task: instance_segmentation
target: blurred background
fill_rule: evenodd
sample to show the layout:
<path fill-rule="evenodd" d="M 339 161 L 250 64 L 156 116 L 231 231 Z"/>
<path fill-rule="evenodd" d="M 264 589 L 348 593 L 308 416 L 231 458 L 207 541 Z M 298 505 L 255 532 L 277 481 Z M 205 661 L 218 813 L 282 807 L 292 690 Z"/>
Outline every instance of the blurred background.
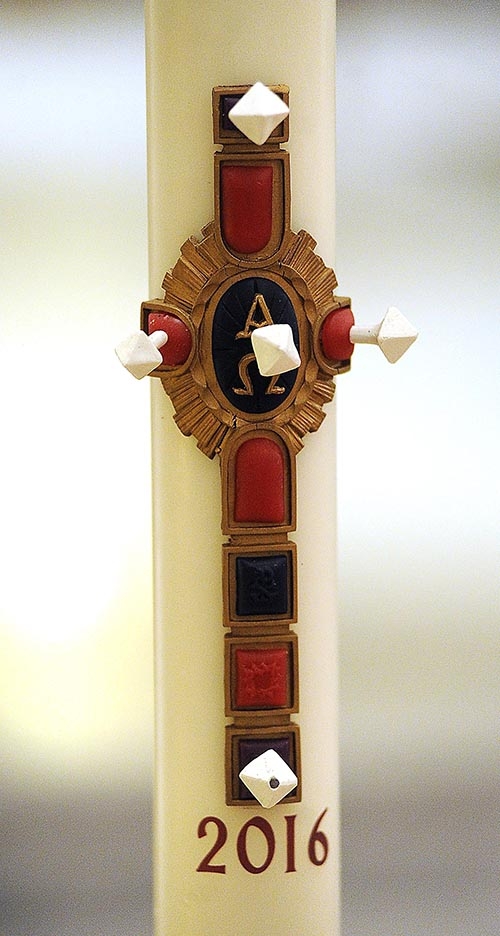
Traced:
<path fill-rule="evenodd" d="M 500 916 L 499 749 L 500 662 L 498 369 L 499 339 L 500 10 L 495 0 L 401 3 L 338 0 L 337 273 L 340 294 L 351 296 L 359 323 L 376 322 L 393 303 L 420 329 L 420 339 L 394 368 L 373 348 L 357 347 L 351 372 L 338 380 L 339 600 L 343 874 L 343 936 L 497 936 Z M 147 936 L 152 932 L 150 834 L 153 719 L 149 416 L 148 382 L 136 383 L 117 364 L 112 349 L 137 323 L 139 301 L 148 296 L 143 11 L 140 0 L 112 0 L 108 3 L 3 0 L 0 38 L 2 205 L 0 385 L 1 389 L 0 784 L 1 810 L 0 931 L 4 936 Z"/>

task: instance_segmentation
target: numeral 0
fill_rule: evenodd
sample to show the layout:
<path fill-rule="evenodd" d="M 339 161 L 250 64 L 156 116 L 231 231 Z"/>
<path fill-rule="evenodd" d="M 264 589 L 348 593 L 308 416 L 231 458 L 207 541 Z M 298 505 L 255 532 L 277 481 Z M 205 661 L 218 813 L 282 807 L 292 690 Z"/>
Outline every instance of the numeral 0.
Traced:
<path fill-rule="evenodd" d="M 245 823 L 238 835 L 237 842 L 237 852 L 240 863 L 247 872 L 255 874 L 261 873 L 269 867 L 274 856 L 275 846 L 275 839 L 272 827 L 268 821 L 261 817 L 254 817 Z M 247 848 L 247 834 L 250 827 L 258 828 L 263 834 L 266 840 L 267 848 L 267 856 L 263 863 L 259 866 L 254 865 L 249 858 Z"/>
<path fill-rule="evenodd" d="M 236 852 L 240 864 L 245 871 L 252 874 L 262 874 L 272 863 L 275 852 L 275 834 L 269 821 L 262 817 L 257 816 L 248 820 L 242 827 L 237 837 Z M 226 874 L 226 863 L 216 864 L 213 860 L 226 844 L 228 836 L 227 825 L 217 816 L 206 816 L 199 822 L 197 833 L 199 839 L 208 835 L 208 828 L 212 823 L 217 828 L 215 841 L 195 870 L 202 872 Z M 319 827 L 327 811 L 326 808 L 320 815 L 314 825 L 309 836 L 307 852 L 309 860 L 314 866 L 321 866 L 327 860 L 329 847 L 327 836 Z M 296 872 L 295 839 L 295 827 L 296 815 L 284 816 L 286 827 L 286 864 L 285 873 Z M 265 839 L 267 851 L 264 861 L 259 865 L 255 865 L 248 853 L 247 836 L 250 828 L 259 830 Z"/>

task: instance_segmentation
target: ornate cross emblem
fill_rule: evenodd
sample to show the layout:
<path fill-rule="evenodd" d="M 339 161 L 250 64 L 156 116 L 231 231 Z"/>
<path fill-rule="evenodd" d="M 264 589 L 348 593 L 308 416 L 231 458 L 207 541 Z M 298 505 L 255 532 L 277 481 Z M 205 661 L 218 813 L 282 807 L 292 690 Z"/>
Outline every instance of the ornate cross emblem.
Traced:
<path fill-rule="evenodd" d="M 308 232 L 290 230 L 290 155 L 280 146 L 288 140 L 288 87 L 254 85 L 213 89 L 214 142 L 223 148 L 215 154 L 215 219 L 202 230 L 201 240 L 189 239 L 182 245 L 177 263 L 163 278 L 164 298 L 142 303 L 142 332 L 124 342 L 116 352 L 137 377 L 153 371 L 172 400 L 177 425 L 184 435 L 193 435 L 205 456 L 221 458 L 223 557 L 223 594 L 225 674 L 225 715 L 233 721 L 226 727 L 225 778 L 227 805 L 246 805 L 256 799 L 267 808 L 284 798 L 297 802 L 302 796 L 299 726 L 292 719 L 299 710 L 299 641 L 293 629 L 299 618 L 296 545 L 288 537 L 296 528 L 296 459 L 307 433 L 318 430 L 335 391 L 334 376 L 349 370 L 355 340 L 378 342 L 389 359 L 396 359 L 416 337 L 416 331 L 393 309 L 375 329 L 355 328 L 349 299 L 335 295 L 336 276 L 315 252 L 316 243 Z"/>

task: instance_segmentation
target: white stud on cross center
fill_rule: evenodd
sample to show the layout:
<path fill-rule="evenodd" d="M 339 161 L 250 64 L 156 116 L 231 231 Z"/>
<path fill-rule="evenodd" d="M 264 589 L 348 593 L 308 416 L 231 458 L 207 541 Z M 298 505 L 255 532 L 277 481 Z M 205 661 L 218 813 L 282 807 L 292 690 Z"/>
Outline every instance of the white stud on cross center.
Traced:
<path fill-rule="evenodd" d="M 286 373 L 299 367 L 301 362 L 299 353 L 294 343 L 292 330 L 289 324 L 275 324 L 258 327 L 251 333 L 251 341 L 259 372 L 263 376 L 267 377 Z"/>

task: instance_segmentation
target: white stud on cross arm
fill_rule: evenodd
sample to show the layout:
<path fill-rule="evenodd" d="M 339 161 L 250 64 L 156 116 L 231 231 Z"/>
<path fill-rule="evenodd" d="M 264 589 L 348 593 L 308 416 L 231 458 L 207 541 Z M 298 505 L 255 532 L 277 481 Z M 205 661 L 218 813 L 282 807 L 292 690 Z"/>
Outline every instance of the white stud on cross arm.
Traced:
<path fill-rule="evenodd" d="M 418 332 L 410 322 L 401 314 L 397 308 L 392 306 L 387 309 L 386 314 L 380 323 L 370 327 L 352 326 L 349 333 L 350 341 L 354 344 L 359 343 L 378 344 L 388 361 L 393 364 L 405 353 L 418 336 Z"/>
<path fill-rule="evenodd" d="M 123 366 L 136 378 L 140 379 L 149 374 L 161 363 L 163 359 L 159 349 L 165 345 L 168 340 L 168 336 L 166 332 L 159 330 L 149 335 L 142 331 L 135 332 L 123 341 L 115 348 L 115 352 Z"/>
<path fill-rule="evenodd" d="M 246 765 L 239 774 L 239 778 L 247 788 L 264 808 L 270 808 L 278 803 L 289 793 L 297 787 L 298 779 L 289 766 L 274 749 L 269 749 Z"/>
<path fill-rule="evenodd" d="M 268 377 L 283 374 L 300 366 L 300 356 L 294 343 L 292 330 L 289 324 L 275 324 L 258 327 L 251 333 L 251 341 L 259 372 L 263 376 Z"/>

